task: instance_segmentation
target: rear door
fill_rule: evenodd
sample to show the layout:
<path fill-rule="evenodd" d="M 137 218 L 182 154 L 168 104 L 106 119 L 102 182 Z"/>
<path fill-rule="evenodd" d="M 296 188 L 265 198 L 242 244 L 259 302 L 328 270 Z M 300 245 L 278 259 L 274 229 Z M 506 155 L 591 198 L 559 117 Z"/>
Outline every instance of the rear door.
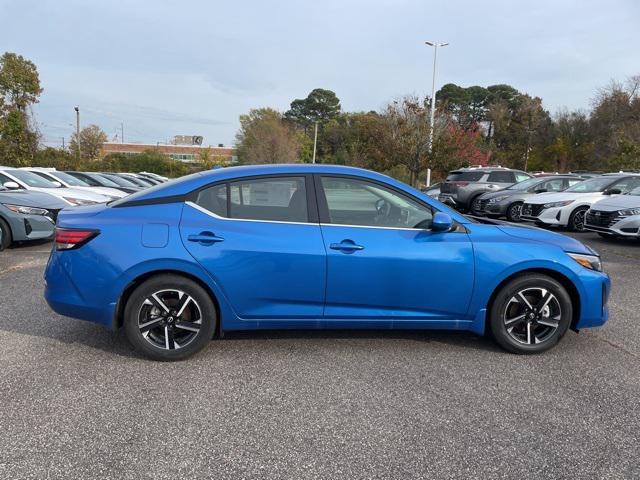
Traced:
<path fill-rule="evenodd" d="M 210 186 L 202 190 L 184 208 L 180 226 L 182 241 L 189 252 L 207 271 L 221 289 L 237 315 L 244 320 L 255 320 L 316 323 L 322 319 L 326 276 L 326 255 L 318 222 L 311 176 L 283 176 L 254 177 Z"/>
<path fill-rule="evenodd" d="M 328 325 L 339 321 L 360 322 L 373 320 L 390 324 L 430 321 L 434 322 L 465 318 L 473 287 L 474 275 L 474 262 L 472 245 L 464 229 L 436 233 L 429 230 L 434 209 L 409 196 L 378 183 L 357 177 L 317 176 L 316 185 L 323 237 L 327 253 L 327 283 L 325 319 Z"/>

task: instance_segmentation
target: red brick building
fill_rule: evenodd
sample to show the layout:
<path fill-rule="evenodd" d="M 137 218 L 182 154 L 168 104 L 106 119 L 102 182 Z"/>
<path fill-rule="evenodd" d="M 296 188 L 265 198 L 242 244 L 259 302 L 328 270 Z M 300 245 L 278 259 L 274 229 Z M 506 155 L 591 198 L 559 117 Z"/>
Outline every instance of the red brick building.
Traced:
<path fill-rule="evenodd" d="M 224 157 L 228 163 L 233 163 L 237 161 L 235 148 L 214 146 L 190 145 L 156 144 L 128 143 L 105 142 L 102 146 L 102 156 L 112 153 L 122 153 L 126 155 L 136 155 L 148 150 L 156 151 L 166 155 L 176 160 L 187 162 L 199 162 L 204 155 L 208 155 L 209 159 Z"/>

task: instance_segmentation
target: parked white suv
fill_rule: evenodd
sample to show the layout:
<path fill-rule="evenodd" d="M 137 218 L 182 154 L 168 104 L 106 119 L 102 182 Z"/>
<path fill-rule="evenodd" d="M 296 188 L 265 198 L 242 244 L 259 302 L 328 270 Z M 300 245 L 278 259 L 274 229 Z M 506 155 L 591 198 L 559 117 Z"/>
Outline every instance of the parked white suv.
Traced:
<path fill-rule="evenodd" d="M 610 197 L 626 193 L 640 186 L 640 175 L 620 174 L 608 174 L 586 180 L 575 185 L 560 193 L 543 193 L 529 199 L 523 204 L 521 218 L 525 220 L 534 221 L 539 224 L 551 226 L 563 226 L 575 231 L 583 231 L 586 213 L 593 204 L 604 197 Z"/>
<path fill-rule="evenodd" d="M 59 183 L 64 187 L 76 189 L 88 192 L 91 192 L 108 197 L 112 200 L 125 197 L 126 193 L 114 188 L 104 187 L 97 187 L 91 186 L 79 179 L 65 172 L 51 168 L 29 167 L 23 167 L 22 170 L 26 170 L 36 174 L 50 181 Z"/>
<path fill-rule="evenodd" d="M 6 188 L 13 189 L 22 189 L 47 193 L 57 197 L 61 199 L 69 205 L 87 205 L 100 203 L 104 203 L 110 200 L 108 197 L 93 193 L 64 187 L 58 182 L 52 182 L 41 177 L 31 172 L 24 170 L 12 168 L 0 169 L 0 181 Z"/>
<path fill-rule="evenodd" d="M 639 234 L 640 230 L 640 186 L 624 195 L 617 195 L 613 197 L 600 200 L 593 204 L 586 214 L 585 229 L 596 232 L 602 236 L 609 237 L 625 237 L 640 238 Z"/>

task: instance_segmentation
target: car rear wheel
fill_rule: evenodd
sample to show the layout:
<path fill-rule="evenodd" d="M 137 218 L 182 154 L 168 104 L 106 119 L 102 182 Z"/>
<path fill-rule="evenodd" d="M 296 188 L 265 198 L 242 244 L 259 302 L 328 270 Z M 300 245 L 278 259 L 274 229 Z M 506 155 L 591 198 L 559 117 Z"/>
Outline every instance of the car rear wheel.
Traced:
<path fill-rule="evenodd" d="M 500 346 L 511 352 L 521 354 L 530 354 L 542 352 L 551 348 L 561 339 L 570 325 L 573 313 L 571 299 L 565 288 L 553 278 L 540 274 L 527 274 L 514 278 L 499 290 L 491 307 L 489 325 L 493 337 Z"/>
<path fill-rule="evenodd" d="M 569 219 L 568 226 L 571 231 L 581 232 L 585 231 L 584 226 L 585 219 L 586 213 L 590 207 L 579 207 L 572 212 Z"/>
<path fill-rule="evenodd" d="M 177 275 L 160 275 L 143 282 L 129 297 L 124 312 L 124 329 L 129 342 L 142 354 L 154 360 L 165 361 L 182 360 L 194 354 L 206 346 L 214 334 L 217 322 L 217 314 L 212 300 L 207 292 L 199 285 L 193 281 Z"/>
<path fill-rule="evenodd" d="M 8 224 L 0 217 L 0 250 L 3 250 L 9 247 L 13 241 L 12 234 L 11 230 Z"/>
<path fill-rule="evenodd" d="M 516 202 L 508 206 L 506 214 L 507 220 L 514 222 L 520 222 L 521 220 L 522 202 Z"/>

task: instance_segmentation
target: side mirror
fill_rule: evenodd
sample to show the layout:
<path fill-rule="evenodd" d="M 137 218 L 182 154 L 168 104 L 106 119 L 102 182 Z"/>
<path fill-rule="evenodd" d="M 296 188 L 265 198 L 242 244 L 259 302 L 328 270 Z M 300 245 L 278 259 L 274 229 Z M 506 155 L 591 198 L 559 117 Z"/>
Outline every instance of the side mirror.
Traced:
<path fill-rule="evenodd" d="M 431 230 L 434 232 L 445 232 L 451 230 L 453 223 L 452 218 L 447 213 L 441 212 L 437 212 L 433 217 L 431 225 Z"/>
<path fill-rule="evenodd" d="M 61 186 L 63 185 L 59 182 L 57 181 L 53 181 L 52 179 L 51 183 L 57 188 L 63 187 Z"/>
<path fill-rule="evenodd" d="M 536 189 L 534 192 L 535 194 L 544 193 L 548 191 L 547 189 L 543 188 L 539 189 Z"/>
<path fill-rule="evenodd" d="M 615 188 L 611 189 L 610 189 L 603 192 L 604 195 L 617 195 L 622 193 L 623 192 L 619 189 Z"/>
<path fill-rule="evenodd" d="M 8 181 L 3 184 L 6 188 L 11 190 L 20 189 L 20 185 L 17 183 L 13 181 Z"/>

